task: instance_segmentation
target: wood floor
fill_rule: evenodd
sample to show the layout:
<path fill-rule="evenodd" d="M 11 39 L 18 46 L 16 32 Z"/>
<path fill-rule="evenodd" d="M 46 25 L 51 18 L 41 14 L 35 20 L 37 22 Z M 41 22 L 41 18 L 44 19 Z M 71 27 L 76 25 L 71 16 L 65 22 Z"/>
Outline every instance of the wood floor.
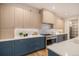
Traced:
<path fill-rule="evenodd" d="M 48 50 L 47 49 L 43 49 L 32 53 L 26 56 L 48 56 Z"/>

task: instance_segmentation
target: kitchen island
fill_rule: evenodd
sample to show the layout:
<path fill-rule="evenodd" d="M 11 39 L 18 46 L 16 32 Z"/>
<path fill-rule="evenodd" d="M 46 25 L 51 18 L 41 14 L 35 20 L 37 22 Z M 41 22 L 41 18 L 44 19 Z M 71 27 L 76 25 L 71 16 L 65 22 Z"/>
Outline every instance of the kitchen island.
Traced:
<path fill-rule="evenodd" d="M 75 38 L 68 40 L 57 43 L 47 46 L 48 50 L 48 55 L 51 56 L 79 56 L 79 37 Z"/>

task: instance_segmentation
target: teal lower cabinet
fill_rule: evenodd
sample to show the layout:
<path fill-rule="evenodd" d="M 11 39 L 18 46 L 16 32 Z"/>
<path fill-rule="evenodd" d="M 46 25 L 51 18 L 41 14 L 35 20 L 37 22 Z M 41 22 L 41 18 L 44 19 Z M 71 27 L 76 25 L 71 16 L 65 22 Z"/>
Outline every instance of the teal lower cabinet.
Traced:
<path fill-rule="evenodd" d="M 6 41 L 4 42 L 0 42 L 0 56 L 10 56 L 14 55 L 14 51 L 13 47 L 14 45 L 14 41 Z"/>
<path fill-rule="evenodd" d="M 29 49 L 28 42 L 29 44 L 28 39 L 24 39 L 22 40 L 15 40 L 15 45 L 14 43 L 15 46 L 14 48 L 15 56 L 25 55 L 23 54 L 27 53 L 28 49 L 29 51 L 28 47 Z"/>
<path fill-rule="evenodd" d="M 38 38 L 33 38 L 23 39 L 10 41 L 0 42 L 0 56 L 19 56 L 27 54 L 37 50 L 42 49 L 46 47 L 46 42 L 44 41 L 46 41 L 45 37 L 36 37 Z"/>
<path fill-rule="evenodd" d="M 67 34 L 60 34 L 62 35 L 57 35 L 56 39 L 56 43 L 61 42 L 67 40 Z"/>
<path fill-rule="evenodd" d="M 48 56 L 60 56 L 60 55 L 53 51 L 49 49 L 48 50 Z"/>
<path fill-rule="evenodd" d="M 30 38 L 29 40 L 30 43 L 27 45 L 29 45 L 29 52 L 35 51 L 40 49 L 45 48 L 46 45 L 45 38 L 41 37 L 39 38 L 32 38 L 34 39 Z M 29 44 L 31 43 L 32 43 L 33 44 Z"/>

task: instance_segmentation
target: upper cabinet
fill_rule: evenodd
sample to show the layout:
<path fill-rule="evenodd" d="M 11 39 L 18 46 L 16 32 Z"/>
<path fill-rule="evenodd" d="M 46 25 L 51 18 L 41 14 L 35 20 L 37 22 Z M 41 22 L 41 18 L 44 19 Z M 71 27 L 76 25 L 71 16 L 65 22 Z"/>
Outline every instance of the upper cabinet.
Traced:
<path fill-rule="evenodd" d="M 64 20 L 58 17 L 57 17 L 55 21 L 54 28 L 58 30 L 60 31 L 58 32 L 64 32 L 64 22 L 65 24 Z"/>
<path fill-rule="evenodd" d="M 64 27 L 64 20 L 60 18 L 57 18 L 55 21 L 55 28 L 58 29 L 63 29 Z"/>
<path fill-rule="evenodd" d="M 8 28 L 13 28 L 14 26 L 14 7 L 13 6 L 11 7 L 12 6 L 0 5 L 0 26 L 2 29 L 5 28 L 3 29 Z"/>
<path fill-rule="evenodd" d="M 59 30 L 60 32 L 64 32 L 64 20 L 56 15 L 52 12 L 46 9 L 42 9 L 41 11 L 42 17 L 42 22 L 45 23 L 49 24 L 53 24 L 53 28 Z"/>
<path fill-rule="evenodd" d="M 41 17 L 38 10 L 37 9 L 29 8 L 30 9 L 25 8 L 24 15 L 24 28 L 40 28 L 41 23 L 40 19 L 41 21 Z"/>
<path fill-rule="evenodd" d="M 24 10 L 23 12 L 24 9 L 23 8 L 19 8 L 15 7 L 15 20 L 14 18 L 15 22 L 15 28 L 23 28 L 23 23 L 24 19 L 23 21 L 24 17 Z"/>
<path fill-rule="evenodd" d="M 24 28 L 29 28 L 30 26 L 30 21 L 31 17 L 30 16 L 31 13 L 29 9 L 25 8 L 24 9 Z"/>
<path fill-rule="evenodd" d="M 40 28 L 41 22 L 41 17 L 39 13 L 39 11 L 33 10 L 32 9 L 30 16 L 31 19 L 30 22 L 31 27 L 36 28 Z"/>
<path fill-rule="evenodd" d="M 41 27 L 41 16 L 39 12 L 39 9 L 37 9 L 32 7 L 21 5 L 19 5 L 15 4 L 17 5 L 12 4 L 8 5 L 10 4 L 6 5 L 8 4 L 1 4 L 0 7 L 0 37 L 1 39 L 8 38 L 13 38 L 14 36 L 14 32 L 15 28 L 37 28 L 37 29 Z"/>
<path fill-rule="evenodd" d="M 55 20 L 55 16 L 51 11 L 44 9 L 42 11 L 42 17 L 43 23 L 45 23 L 54 24 Z"/>

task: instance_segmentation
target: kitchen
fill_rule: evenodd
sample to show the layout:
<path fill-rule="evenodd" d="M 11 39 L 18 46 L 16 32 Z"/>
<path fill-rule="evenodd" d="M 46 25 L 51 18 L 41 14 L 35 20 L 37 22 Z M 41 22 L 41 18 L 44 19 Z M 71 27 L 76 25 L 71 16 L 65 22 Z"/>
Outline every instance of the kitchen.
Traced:
<path fill-rule="evenodd" d="M 78 29 L 78 26 L 77 26 L 79 24 L 77 23 L 78 22 L 78 16 L 75 17 L 71 17 L 71 15 L 70 14 L 68 15 L 67 13 L 64 13 L 64 15 L 62 13 L 64 12 L 64 10 L 63 11 L 61 11 L 61 13 L 62 15 L 58 15 L 55 12 L 52 12 L 55 11 L 55 8 L 58 13 L 58 9 L 56 9 L 55 5 L 58 7 L 61 7 L 59 8 L 59 12 L 61 10 L 62 7 L 67 6 L 66 8 L 68 7 L 68 5 L 73 9 L 72 7 L 74 5 L 74 6 L 78 6 L 78 4 L 77 5 L 76 4 L 53 4 L 52 3 L 50 4 L 48 3 L 48 4 L 31 4 L 30 2 L 29 4 L 25 4 L 25 3 L 21 4 L 19 3 L 19 4 L 15 4 L 14 3 L 12 4 L 10 3 L 10 4 L 0 4 L 0 45 L 1 46 L 0 49 L 1 51 L 0 51 L 0 55 L 3 56 L 5 55 L 5 56 L 22 56 L 22 55 L 25 56 L 25 55 L 28 56 L 31 55 L 34 56 L 35 55 L 35 56 L 48 56 L 49 55 L 50 56 L 49 50 L 48 49 L 51 49 L 52 50 L 50 47 L 52 47 L 53 44 L 58 44 L 64 41 L 67 41 L 68 39 L 70 39 L 70 36 L 71 36 L 71 38 L 77 37 L 79 35 L 77 34 L 79 31 L 77 30 Z M 50 7 L 49 6 L 53 5 L 53 7 L 50 9 Z M 71 9 L 68 10 L 66 9 L 67 11 L 66 12 L 68 12 L 70 10 L 71 11 Z M 71 21 L 77 19 L 76 23 L 75 21 Z M 73 34 L 74 32 L 77 32 L 75 34 Z M 71 30 L 70 30 L 70 27 L 72 27 Z M 72 28 L 74 28 L 74 30 L 72 30 Z M 61 5 L 64 5 L 64 6 L 61 6 Z M 72 10 L 72 11 L 75 11 L 75 10 Z M 79 12 L 76 10 L 76 12 Z M 74 13 L 73 16 L 75 16 Z M 70 15 L 70 18 L 69 18 L 69 15 Z M 63 17 L 61 17 L 63 15 Z M 61 53 L 60 55 L 62 55 Z M 49 6 L 46 6 L 49 5 Z M 54 10 L 52 11 L 52 10 Z M 68 19 L 70 19 L 68 20 Z M 70 33 L 72 33 L 70 34 Z M 59 46 L 57 45 L 57 46 Z M 6 51 L 6 50 L 8 50 Z M 57 50 L 57 51 L 59 51 Z M 9 51 L 11 51 L 9 52 Z M 41 6 L 42 6 L 42 7 Z M 59 13 L 60 14 L 60 13 Z M 68 17 L 68 18 L 67 17 Z M 65 20 L 66 19 L 66 20 Z M 76 28 L 75 28 L 76 27 Z M 70 30 L 70 31 L 69 31 Z M 74 35 L 74 36 L 73 36 Z M 28 42 L 29 42 L 29 43 Z"/>

